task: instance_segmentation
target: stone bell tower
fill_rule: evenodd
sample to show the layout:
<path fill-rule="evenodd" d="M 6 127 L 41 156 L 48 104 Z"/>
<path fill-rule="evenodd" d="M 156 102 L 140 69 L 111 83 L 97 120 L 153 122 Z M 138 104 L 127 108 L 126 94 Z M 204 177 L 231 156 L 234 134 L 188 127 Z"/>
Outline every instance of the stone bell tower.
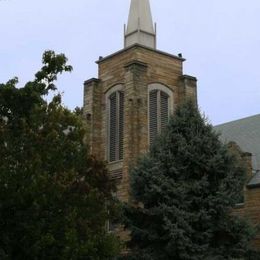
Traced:
<path fill-rule="evenodd" d="M 156 30 L 153 24 L 149 0 L 132 0 L 129 14 L 128 23 L 125 29 L 124 42 L 124 49 L 98 60 L 98 77 L 87 80 L 84 84 L 84 115 L 90 128 L 89 139 L 91 151 L 97 158 L 107 161 L 111 179 L 117 182 L 118 188 L 117 197 L 126 202 L 129 198 L 129 170 L 135 162 L 139 155 L 148 151 L 149 146 L 166 125 L 170 115 L 178 104 L 189 97 L 197 103 L 197 95 L 196 78 L 183 74 L 183 65 L 184 59 L 180 56 L 173 55 L 156 49 Z"/>

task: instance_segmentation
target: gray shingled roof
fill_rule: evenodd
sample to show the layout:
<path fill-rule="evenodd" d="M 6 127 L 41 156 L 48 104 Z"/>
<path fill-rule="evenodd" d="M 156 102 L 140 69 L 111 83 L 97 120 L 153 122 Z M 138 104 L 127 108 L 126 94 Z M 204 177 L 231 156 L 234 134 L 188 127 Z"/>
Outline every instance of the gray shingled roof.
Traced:
<path fill-rule="evenodd" d="M 255 175 L 248 184 L 254 186 L 260 184 L 260 126 L 260 114 L 253 116 L 234 121 L 229 122 L 224 124 L 218 125 L 214 127 L 216 131 L 221 133 L 220 137 L 222 141 L 227 142 L 233 141 L 237 143 L 244 152 L 248 152 L 252 153 L 252 158 L 253 168 Z"/>
<path fill-rule="evenodd" d="M 249 188 L 253 188 L 260 187 L 260 171 L 257 171 L 252 178 L 248 183 L 247 185 Z"/>

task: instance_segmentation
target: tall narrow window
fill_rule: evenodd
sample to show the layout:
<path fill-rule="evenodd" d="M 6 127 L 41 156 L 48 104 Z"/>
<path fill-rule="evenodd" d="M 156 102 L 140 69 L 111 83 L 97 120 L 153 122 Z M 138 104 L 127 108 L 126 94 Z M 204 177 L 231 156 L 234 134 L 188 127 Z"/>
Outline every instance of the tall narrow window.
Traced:
<path fill-rule="evenodd" d="M 165 129 L 168 123 L 169 119 L 169 96 L 165 93 L 161 91 L 160 92 L 160 118 L 161 130 Z"/>
<path fill-rule="evenodd" d="M 149 93 L 149 140 L 150 144 L 152 144 L 157 135 L 161 133 L 166 127 L 169 119 L 170 109 L 171 111 L 172 95 L 171 90 L 170 90 L 164 86 L 159 84 L 153 84 L 150 86 Z"/>
<path fill-rule="evenodd" d="M 158 111 L 157 106 L 158 108 L 157 98 L 158 90 L 154 90 L 150 92 L 149 101 L 149 132 L 150 142 L 151 144 L 157 135 L 158 133 Z"/>
<path fill-rule="evenodd" d="M 123 159 L 123 143 L 124 121 L 124 93 L 121 91 L 117 91 L 112 93 L 109 97 L 109 132 L 108 136 L 109 144 L 108 142 L 109 149 L 108 154 L 108 158 L 110 162 L 118 161 Z"/>

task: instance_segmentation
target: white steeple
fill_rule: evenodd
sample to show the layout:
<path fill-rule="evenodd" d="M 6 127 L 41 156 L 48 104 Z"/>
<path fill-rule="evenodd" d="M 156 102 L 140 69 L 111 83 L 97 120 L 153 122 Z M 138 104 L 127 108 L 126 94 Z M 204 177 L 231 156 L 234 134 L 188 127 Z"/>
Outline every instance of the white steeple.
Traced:
<path fill-rule="evenodd" d="M 131 0 L 130 13 L 129 13 L 127 29 L 126 27 L 125 32 L 125 48 L 135 44 L 141 44 L 141 45 L 155 49 L 156 47 L 156 32 L 153 23 L 152 17 L 149 0 Z"/>

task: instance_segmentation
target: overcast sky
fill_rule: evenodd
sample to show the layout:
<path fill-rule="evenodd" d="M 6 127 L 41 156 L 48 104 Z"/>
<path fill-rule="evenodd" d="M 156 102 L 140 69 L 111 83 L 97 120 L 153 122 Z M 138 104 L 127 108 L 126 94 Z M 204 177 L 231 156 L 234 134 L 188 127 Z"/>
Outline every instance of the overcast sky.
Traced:
<path fill-rule="evenodd" d="M 157 49 L 174 54 L 182 53 L 187 60 L 184 64 L 184 73 L 198 77 L 198 95 L 200 107 L 214 125 L 260 113 L 260 0 L 150 0 L 154 20 L 157 24 Z M 33 78 L 34 73 L 40 68 L 42 52 L 48 49 L 54 50 L 58 53 L 65 53 L 74 69 L 72 73 L 61 76 L 58 82 L 58 90 L 64 93 L 64 104 L 72 109 L 76 106 L 82 106 L 83 94 L 83 81 L 93 77 L 97 77 L 97 66 L 95 62 L 99 56 L 105 56 L 123 48 L 123 24 L 127 22 L 130 0 L 0 0 L 0 82 L 4 82 L 17 75 L 20 80 L 20 85 Z"/>

